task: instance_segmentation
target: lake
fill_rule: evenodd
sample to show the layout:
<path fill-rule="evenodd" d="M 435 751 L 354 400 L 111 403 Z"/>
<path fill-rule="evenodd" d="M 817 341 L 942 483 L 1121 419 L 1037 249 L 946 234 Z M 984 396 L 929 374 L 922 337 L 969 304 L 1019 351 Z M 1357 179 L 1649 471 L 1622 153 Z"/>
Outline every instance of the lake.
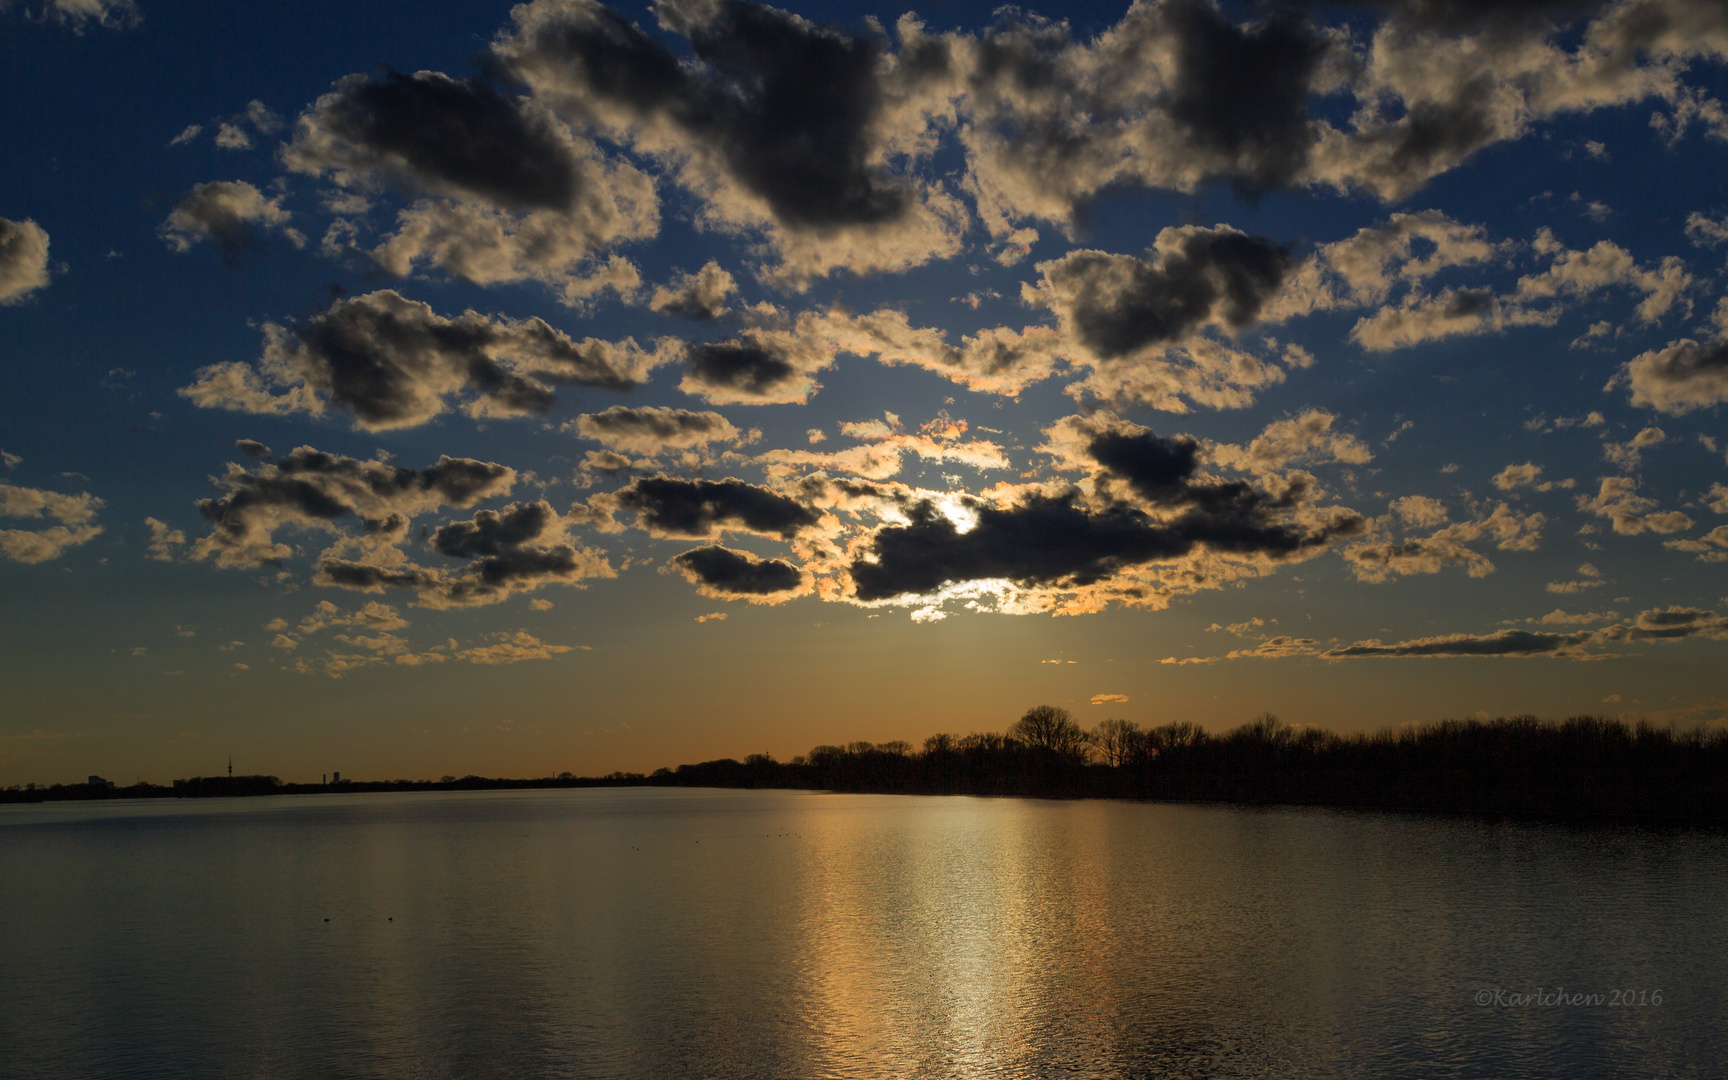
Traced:
<path fill-rule="evenodd" d="M 1721 907 L 1728 894 L 1728 838 L 1724 834 L 1289 809 L 685 789 L 632 788 L 58 804 L 0 808 L 0 1077 L 501 1077 L 666 1078 L 773 1077 L 1653 1077 L 1718 1075 L 1728 1056 L 1728 954 Z"/>

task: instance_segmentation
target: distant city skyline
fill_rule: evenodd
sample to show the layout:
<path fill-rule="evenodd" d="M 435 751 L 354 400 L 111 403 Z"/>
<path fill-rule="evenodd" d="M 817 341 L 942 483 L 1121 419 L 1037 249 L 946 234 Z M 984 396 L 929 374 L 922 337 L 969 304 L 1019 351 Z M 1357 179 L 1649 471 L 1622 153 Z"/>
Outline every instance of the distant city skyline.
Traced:
<path fill-rule="evenodd" d="M 231 750 L 248 775 L 393 777 L 593 775 L 837 742 L 1004 730 L 1032 704 L 1061 705 L 1088 727 L 1107 717 L 1231 728 L 1264 712 L 1343 733 L 1460 716 L 1601 714 L 1686 727 L 1728 724 L 1728 428 L 1728 9 L 1716 0 L 1397 1 L 1277 6 L 1166 0 L 1121 7 L 824 3 L 787 10 L 740 2 L 308 5 L 241 12 L 128 0 L 32 0 L 0 6 L 7 156 L 0 175 L 0 785 L 220 774 Z"/>

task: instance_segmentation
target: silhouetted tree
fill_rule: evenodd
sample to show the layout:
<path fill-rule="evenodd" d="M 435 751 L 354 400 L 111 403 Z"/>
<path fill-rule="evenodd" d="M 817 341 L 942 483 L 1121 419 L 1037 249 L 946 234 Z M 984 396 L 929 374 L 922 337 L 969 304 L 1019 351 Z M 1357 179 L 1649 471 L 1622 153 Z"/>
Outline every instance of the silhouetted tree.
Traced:
<path fill-rule="evenodd" d="M 1138 749 L 1145 745 L 1145 737 L 1138 724 L 1131 721 L 1111 718 L 1101 722 L 1092 736 L 1092 743 L 1107 766 L 1120 767 L 1129 764 L 1137 755 Z"/>
<path fill-rule="evenodd" d="M 1010 729 L 1008 734 L 1013 738 L 1031 747 L 1044 749 L 1062 757 L 1084 758 L 1088 745 L 1086 734 L 1073 719 L 1067 710 L 1055 706 L 1041 705 L 1029 709 Z"/>

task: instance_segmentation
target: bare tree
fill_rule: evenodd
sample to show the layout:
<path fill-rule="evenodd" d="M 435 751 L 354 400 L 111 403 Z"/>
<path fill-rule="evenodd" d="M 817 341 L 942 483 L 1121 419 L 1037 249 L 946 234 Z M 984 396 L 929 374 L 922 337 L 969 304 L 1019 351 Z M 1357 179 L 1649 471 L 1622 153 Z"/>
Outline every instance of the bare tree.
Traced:
<path fill-rule="evenodd" d="M 1138 748 L 1144 744 L 1145 738 L 1138 724 L 1131 721 L 1111 718 L 1101 722 L 1092 736 L 1092 742 L 1108 766 L 1117 767 L 1127 764 L 1134 756 Z"/>
<path fill-rule="evenodd" d="M 925 755 L 936 754 L 945 754 L 954 752 L 958 746 L 958 740 L 954 735 L 947 733 L 938 733 L 928 737 L 924 743 L 924 751 Z"/>
<path fill-rule="evenodd" d="M 1193 745 L 1203 740 L 1205 732 L 1198 726 L 1188 722 L 1179 722 L 1165 725 L 1153 729 L 1146 734 L 1148 745 L 1154 755 L 1170 750 Z"/>
<path fill-rule="evenodd" d="M 1262 714 L 1249 724 L 1238 730 L 1245 735 L 1262 742 L 1278 745 L 1290 742 L 1294 736 L 1294 731 L 1274 714 L 1268 711 Z"/>
<path fill-rule="evenodd" d="M 1039 747 L 1063 756 L 1085 757 L 1089 739 L 1067 710 L 1055 706 L 1041 705 L 1030 709 L 1008 730 L 1010 736 L 1032 747 Z"/>
<path fill-rule="evenodd" d="M 956 747 L 962 751 L 999 752 L 1005 748 L 1009 740 L 1003 735 L 999 733 L 982 733 L 974 732 L 958 740 Z"/>

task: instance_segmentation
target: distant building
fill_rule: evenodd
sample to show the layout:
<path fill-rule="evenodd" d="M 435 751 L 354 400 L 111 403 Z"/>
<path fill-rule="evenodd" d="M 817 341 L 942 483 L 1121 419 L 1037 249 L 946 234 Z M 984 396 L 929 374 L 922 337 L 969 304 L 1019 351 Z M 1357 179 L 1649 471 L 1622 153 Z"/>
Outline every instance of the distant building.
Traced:
<path fill-rule="evenodd" d="M 331 773 L 331 784 L 337 784 L 341 783 L 341 776 L 339 771 Z"/>
<path fill-rule="evenodd" d="M 115 782 L 93 774 L 88 776 L 87 785 L 93 788 L 103 788 L 107 790 L 114 790 L 116 786 Z"/>

